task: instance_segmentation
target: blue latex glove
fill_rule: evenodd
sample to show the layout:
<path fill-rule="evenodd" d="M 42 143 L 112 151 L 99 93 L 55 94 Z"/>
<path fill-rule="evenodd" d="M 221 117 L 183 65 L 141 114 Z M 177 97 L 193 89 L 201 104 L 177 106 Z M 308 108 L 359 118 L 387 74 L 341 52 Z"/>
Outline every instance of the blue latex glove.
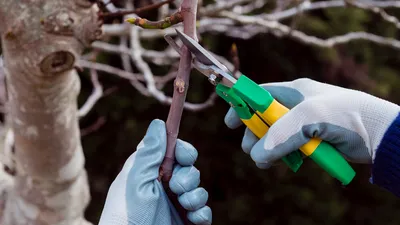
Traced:
<path fill-rule="evenodd" d="M 112 184 L 109 190 L 104 208 L 101 216 L 99 225 L 181 225 L 183 223 L 176 210 L 169 200 L 165 192 L 161 183 L 157 180 L 159 173 L 159 169 L 164 157 L 166 150 L 166 130 L 165 123 L 160 120 L 154 120 L 150 125 L 144 138 L 139 144 L 136 151 L 127 159 L 122 170 L 118 175 Z M 210 208 L 205 205 L 208 199 L 208 193 L 204 188 L 198 187 L 200 180 L 200 172 L 193 165 L 197 158 L 197 150 L 190 144 L 178 139 L 176 147 L 176 159 L 178 163 L 175 167 L 169 184 L 172 191 L 179 196 L 178 199 L 181 205 L 188 211 L 187 216 L 189 220 L 195 224 L 207 225 L 212 223 L 212 213 Z"/>

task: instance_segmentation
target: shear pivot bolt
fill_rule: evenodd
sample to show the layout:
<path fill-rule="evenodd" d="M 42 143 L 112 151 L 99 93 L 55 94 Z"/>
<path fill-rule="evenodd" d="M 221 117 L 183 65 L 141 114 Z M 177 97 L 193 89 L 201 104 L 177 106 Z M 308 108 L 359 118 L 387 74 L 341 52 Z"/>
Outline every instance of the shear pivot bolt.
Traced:
<path fill-rule="evenodd" d="M 214 85 L 216 85 L 216 81 L 217 77 L 213 74 L 212 73 L 209 77 L 209 81 Z"/>

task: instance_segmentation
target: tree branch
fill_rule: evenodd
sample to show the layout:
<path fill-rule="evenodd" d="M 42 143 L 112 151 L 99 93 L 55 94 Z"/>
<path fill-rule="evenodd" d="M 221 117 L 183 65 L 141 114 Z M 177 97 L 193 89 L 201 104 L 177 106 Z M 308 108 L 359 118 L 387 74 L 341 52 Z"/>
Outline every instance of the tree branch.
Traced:
<path fill-rule="evenodd" d="M 147 89 L 150 94 L 155 98 L 161 102 L 166 102 L 167 100 L 167 96 L 162 92 L 156 88 L 154 76 L 148 64 L 143 60 L 142 55 L 142 47 L 140 43 L 139 34 L 139 28 L 135 26 L 131 26 L 131 32 L 130 36 L 131 40 L 130 39 L 131 45 L 131 57 L 137 66 L 140 72 L 143 73 L 144 78 L 147 84 Z"/>
<path fill-rule="evenodd" d="M 221 2 L 221 1 L 214 4 L 211 4 L 203 8 L 200 8 L 199 11 L 199 16 L 210 16 L 215 15 L 219 12 L 224 10 L 228 10 L 238 5 L 246 3 L 249 3 L 255 0 L 232 0 L 230 1 Z"/>
<path fill-rule="evenodd" d="M 134 73 L 128 72 L 124 70 L 104 64 L 89 61 L 85 60 L 79 60 L 78 62 L 81 67 L 98 70 L 98 71 L 102 71 L 110 74 L 114 74 L 122 78 L 130 80 L 135 80 L 144 81 L 143 75 Z"/>
<path fill-rule="evenodd" d="M 92 93 L 87 100 L 80 109 L 79 108 L 78 115 L 79 117 L 83 117 L 86 116 L 89 111 L 93 108 L 96 103 L 103 95 L 103 88 L 101 84 L 98 79 L 98 75 L 96 70 L 92 69 L 90 69 L 90 73 L 91 79 L 93 85 L 93 89 Z"/>
<path fill-rule="evenodd" d="M 97 121 L 91 125 L 85 128 L 81 129 L 81 136 L 85 136 L 97 130 L 102 126 L 104 125 L 106 121 L 105 117 L 99 117 Z"/>
<path fill-rule="evenodd" d="M 277 36 L 289 35 L 292 38 L 300 42 L 305 44 L 309 44 L 317 46 L 326 48 L 356 40 L 367 40 L 373 42 L 377 44 L 384 45 L 394 48 L 400 49 L 400 41 L 392 38 L 388 38 L 382 37 L 377 35 L 364 32 L 354 32 L 348 33 L 344 35 L 333 37 L 325 40 L 318 38 L 314 36 L 310 36 L 300 31 L 296 30 L 292 30 L 287 26 L 276 21 L 271 21 L 263 19 L 258 17 L 246 16 L 237 14 L 227 11 L 222 11 L 220 14 L 221 16 L 226 17 L 243 24 L 253 24 L 261 26 L 267 29 Z"/>
<path fill-rule="evenodd" d="M 161 65 L 169 65 L 176 60 L 179 59 L 179 55 L 176 51 L 172 51 L 172 49 L 168 48 L 167 50 L 161 51 L 156 51 L 148 49 L 145 49 L 142 53 L 143 58 L 145 58 L 151 61 L 156 64 Z M 121 57 L 128 55 L 128 57 L 124 57 L 129 60 L 129 56 L 131 56 L 132 51 L 127 47 L 127 43 L 124 44 L 120 44 L 119 46 L 111 44 L 104 42 L 97 41 L 92 44 L 92 48 L 106 52 L 111 53 L 117 54 L 121 55 Z M 130 72 L 133 70 L 126 68 L 123 69 Z M 126 38 L 126 37 L 122 35 L 121 40 L 127 39 Z"/>
<path fill-rule="evenodd" d="M 140 83 L 140 88 L 138 88 L 133 84 L 137 81 L 146 81 L 143 75 L 131 73 L 108 65 L 84 60 L 79 60 L 79 65 L 85 68 L 93 69 L 111 74 L 114 74 L 122 78 L 129 80 L 134 87 L 144 96 L 152 96 L 147 87 Z M 213 97 L 213 94 L 211 94 L 206 101 L 202 103 L 198 103 L 184 102 L 184 109 L 195 112 L 203 110 L 213 105 L 216 98 Z M 173 73 L 165 76 L 155 76 L 153 77 L 156 86 L 159 85 L 163 86 L 164 83 L 176 77 Z M 170 105 L 172 102 L 172 98 L 168 96 L 164 99 L 157 99 L 160 103 Z M 228 67 L 233 68 L 232 65 Z M 225 61 L 226 59 L 221 58 Z"/>
<path fill-rule="evenodd" d="M 335 8 L 342 7 L 346 6 L 346 0 L 333 0 L 331 1 L 325 1 L 315 2 L 305 1 L 301 3 L 299 7 L 294 7 L 289 9 L 274 13 L 268 14 L 262 14 L 258 16 L 269 20 L 280 20 L 289 18 L 297 14 L 301 11 L 305 12 L 314 10 L 331 8 Z M 362 2 L 370 6 L 385 8 L 400 8 L 400 1 L 390 1 L 366 0 Z"/>
<path fill-rule="evenodd" d="M 172 26 L 181 22 L 182 22 L 183 18 L 180 11 L 179 11 L 164 19 L 159 21 L 150 21 L 146 19 L 137 17 L 138 18 L 129 18 L 124 21 L 126 21 L 130 23 L 141 27 L 147 29 L 164 29 Z"/>
<path fill-rule="evenodd" d="M 346 3 L 351 6 L 358 8 L 364 9 L 372 12 L 379 15 L 386 21 L 394 25 L 398 29 L 400 29 L 400 24 L 399 20 L 395 17 L 388 14 L 382 9 L 378 7 L 373 5 L 369 5 L 368 3 L 364 3 L 363 1 L 351 0 L 346 0 Z"/>
<path fill-rule="evenodd" d="M 126 36 L 122 36 L 120 41 L 120 45 L 119 45 L 121 50 L 123 49 L 125 50 L 126 48 L 126 52 L 123 53 L 125 54 L 121 54 L 122 65 L 125 71 L 127 71 L 131 73 L 133 72 L 133 69 L 130 63 L 130 60 L 131 52 L 127 47 L 128 43 L 128 39 Z M 146 96 L 150 96 L 150 94 L 147 90 L 145 86 L 137 80 L 130 80 L 131 85 L 137 89 L 142 95 Z M 144 81 L 144 77 L 143 80 L 141 81 Z M 142 77 L 143 76 L 139 77 L 142 78 Z"/>
<path fill-rule="evenodd" d="M 181 57 L 177 76 L 174 82 L 174 89 L 172 101 L 166 123 L 167 131 L 167 149 L 165 157 L 160 169 L 160 177 L 164 181 L 168 182 L 172 175 L 172 168 L 175 160 L 175 150 L 176 142 L 179 131 L 180 123 L 182 115 L 184 103 L 189 85 L 189 78 L 192 66 L 191 63 L 192 58 L 191 53 L 184 45 L 181 49 Z M 197 0 L 183 0 L 181 7 L 181 12 L 184 20 L 183 23 L 184 28 L 183 32 L 195 40 L 197 40 L 196 29 Z"/>
<path fill-rule="evenodd" d="M 117 12 L 109 13 L 101 13 L 100 16 L 103 17 L 112 17 L 121 16 L 129 14 L 138 14 L 147 11 L 159 8 L 170 3 L 174 1 L 175 0 L 165 0 L 167 1 L 163 1 L 150 5 L 146 6 L 133 10 L 122 10 Z"/>

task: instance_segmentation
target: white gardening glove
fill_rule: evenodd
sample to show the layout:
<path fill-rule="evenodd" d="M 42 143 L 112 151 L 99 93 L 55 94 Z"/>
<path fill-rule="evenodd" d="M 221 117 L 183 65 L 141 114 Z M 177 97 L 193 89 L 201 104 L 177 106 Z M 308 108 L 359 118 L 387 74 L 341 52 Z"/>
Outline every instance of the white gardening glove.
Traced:
<path fill-rule="evenodd" d="M 260 141 L 247 127 L 242 143 L 243 150 L 250 155 L 259 168 L 268 168 L 277 160 L 298 149 L 313 137 L 318 137 L 331 144 L 349 161 L 357 163 L 365 163 L 370 164 L 374 163 L 383 138 L 390 126 L 395 126 L 399 115 L 400 107 L 397 105 L 363 92 L 343 88 L 304 78 L 288 82 L 269 83 L 261 85 L 279 102 L 291 110 L 272 125 L 266 135 Z M 233 129 L 241 125 L 242 123 L 234 110 L 230 109 L 225 118 L 226 125 Z M 400 176 L 400 159 L 400 141 L 389 150 L 399 154 L 399 163 L 396 169 Z M 387 179 L 373 172 L 374 183 L 381 179 Z M 397 189 L 400 194 L 400 184 L 395 184 Z M 382 170 L 382 166 L 376 167 L 377 172 Z M 385 173 L 392 173 L 389 169 L 385 169 Z M 381 181 L 393 184 L 394 181 Z M 396 142 L 397 138 L 389 141 Z M 388 145 L 388 141 L 383 144 Z M 399 134 L 393 133 L 400 136 L 400 129 Z"/>

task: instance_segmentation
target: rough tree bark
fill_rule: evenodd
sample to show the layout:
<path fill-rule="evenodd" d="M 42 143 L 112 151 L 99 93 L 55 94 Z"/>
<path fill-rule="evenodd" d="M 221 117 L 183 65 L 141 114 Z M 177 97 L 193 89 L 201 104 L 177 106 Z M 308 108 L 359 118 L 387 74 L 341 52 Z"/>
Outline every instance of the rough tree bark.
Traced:
<path fill-rule="evenodd" d="M 9 104 L 9 114 L 15 142 L 16 172 L 14 179 L 14 186 L 7 192 L 4 212 L 0 224 L 5 225 L 31 224 L 36 225 L 53 225 L 64 224 L 73 225 L 89 223 L 84 220 L 84 211 L 88 204 L 90 199 L 87 177 L 84 167 L 85 162 L 80 140 L 80 135 L 78 123 L 77 96 L 80 90 L 80 80 L 74 68 L 84 47 L 88 45 L 98 37 L 101 33 L 97 6 L 86 0 L 0 0 L 0 26 Z"/>

